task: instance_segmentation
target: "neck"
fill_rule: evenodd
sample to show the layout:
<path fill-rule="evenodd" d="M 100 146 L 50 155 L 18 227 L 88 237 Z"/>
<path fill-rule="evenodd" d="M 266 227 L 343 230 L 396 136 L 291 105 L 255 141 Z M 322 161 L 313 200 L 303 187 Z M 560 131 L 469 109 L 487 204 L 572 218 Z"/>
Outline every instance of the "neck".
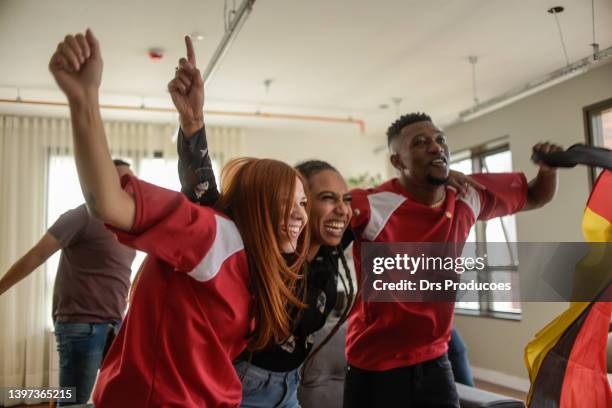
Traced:
<path fill-rule="evenodd" d="M 430 206 L 439 202 L 439 201 L 444 199 L 446 192 L 446 185 L 434 185 L 426 181 L 422 182 L 419 182 L 411 178 L 400 176 L 399 179 L 400 184 L 416 202 Z"/>
<path fill-rule="evenodd" d="M 320 243 L 311 241 L 309 250 L 307 256 L 307 261 L 310 262 L 314 259 L 319 250 L 321 246 L 321 244 Z"/>

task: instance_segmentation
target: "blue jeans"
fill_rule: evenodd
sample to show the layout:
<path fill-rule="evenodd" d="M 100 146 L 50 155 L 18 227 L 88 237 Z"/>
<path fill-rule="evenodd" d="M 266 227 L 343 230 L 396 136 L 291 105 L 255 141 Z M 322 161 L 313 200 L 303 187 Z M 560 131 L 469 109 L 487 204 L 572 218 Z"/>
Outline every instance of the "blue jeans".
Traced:
<path fill-rule="evenodd" d="M 467 354 L 467 347 L 456 329 L 452 328 L 451 338 L 449 342 L 448 357 L 451 363 L 453 373 L 456 382 L 469 386 L 474 386 L 474 382 Z"/>
<path fill-rule="evenodd" d="M 266 370 L 253 365 L 246 361 L 239 361 L 233 364 L 237 374 L 241 380 L 243 391 L 241 406 L 243 408 L 300 408 L 297 396 L 297 391 L 300 380 L 299 372 L 300 368 L 287 372 L 275 372 Z"/>
<path fill-rule="evenodd" d="M 60 369 L 59 387 L 75 387 L 76 402 L 67 404 L 85 404 L 89 400 L 103 356 L 104 349 L 109 331 L 118 323 L 74 323 L 57 321 L 55 325 L 55 331 Z M 65 407 L 67 402 L 60 405 Z"/>

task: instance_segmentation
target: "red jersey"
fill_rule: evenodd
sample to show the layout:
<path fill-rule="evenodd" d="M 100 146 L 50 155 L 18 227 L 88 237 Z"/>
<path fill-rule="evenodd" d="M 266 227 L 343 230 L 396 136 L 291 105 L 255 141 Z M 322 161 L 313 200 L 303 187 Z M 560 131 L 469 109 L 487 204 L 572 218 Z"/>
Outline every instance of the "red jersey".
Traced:
<path fill-rule="evenodd" d="M 250 326 L 249 309 L 252 298 L 248 288 L 249 279 L 248 264 L 241 237 L 234 223 L 226 217 L 210 208 L 198 206 L 190 202 L 181 194 L 126 176 L 122 180 L 125 188 L 134 194 L 136 209 L 134 225 L 130 232 L 115 231 L 122 243 L 148 253 L 128 313 L 121 329 L 102 365 L 93 398 L 96 407 L 237 407 L 241 399 L 241 385 L 231 361 L 245 349 Z"/>
<path fill-rule="evenodd" d="M 352 208 L 360 212 L 351 221 L 355 236 L 353 251 L 357 279 L 361 281 L 360 247 L 362 242 L 465 242 L 472 226 L 478 220 L 485 220 L 514 213 L 522 209 L 527 197 L 527 182 L 523 173 L 505 173 L 501 174 L 473 174 L 473 178 L 488 188 L 484 192 L 470 187 L 468 197 L 457 196 L 453 188 L 447 188 L 445 203 L 436 209 L 414 201 L 400 184 L 398 179 L 393 179 L 373 189 L 352 191 Z M 443 302 L 364 302 L 359 293 L 349 320 L 346 341 L 346 354 L 348 363 L 361 369 L 379 371 L 415 364 L 437 358 L 447 351 L 455 303 Z"/>

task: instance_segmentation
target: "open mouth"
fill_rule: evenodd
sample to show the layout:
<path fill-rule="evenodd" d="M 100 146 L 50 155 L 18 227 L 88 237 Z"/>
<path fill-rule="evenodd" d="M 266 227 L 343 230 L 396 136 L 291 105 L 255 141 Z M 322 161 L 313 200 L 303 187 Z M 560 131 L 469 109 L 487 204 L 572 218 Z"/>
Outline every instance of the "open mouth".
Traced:
<path fill-rule="evenodd" d="M 285 229 L 291 239 L 296 239 L 299 237 L 302 227 L 302 225 L 290 225 L 286 228 Z"/>
<path fill-rule="evenodd" d="M 441 168 L 446 168 L 447 166 L 447 162 L 445 158 L 440 158 L 442 157 L 438 158 L 437 158 L 430 162 L 430 165 L 434 167 Z"/>
<path fill-rule="evenodd" d="M 337 236 L 342 236 L 343 233 L 346 226 L 346 222 L 340 221 L 330 221 L 325 223 L 324 224 L 324 228 L 326 232 L 332 235 Z"/>

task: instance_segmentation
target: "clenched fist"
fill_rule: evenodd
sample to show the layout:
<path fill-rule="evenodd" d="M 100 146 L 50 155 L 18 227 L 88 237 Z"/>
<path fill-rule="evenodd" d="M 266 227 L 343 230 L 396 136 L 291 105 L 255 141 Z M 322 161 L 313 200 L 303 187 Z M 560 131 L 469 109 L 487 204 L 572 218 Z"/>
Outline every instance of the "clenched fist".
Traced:
<path fill-rule="evenodd" d="M 85 34 L 68 35 L 59 44 L 49 63 L 49 69 L 60 88 L 66 95 L 70 103 L 80 102 L 87 98 L 95 98 L 97 101 L 101 80 L 103 65 L 98 41 L 88 28 Z"/>

